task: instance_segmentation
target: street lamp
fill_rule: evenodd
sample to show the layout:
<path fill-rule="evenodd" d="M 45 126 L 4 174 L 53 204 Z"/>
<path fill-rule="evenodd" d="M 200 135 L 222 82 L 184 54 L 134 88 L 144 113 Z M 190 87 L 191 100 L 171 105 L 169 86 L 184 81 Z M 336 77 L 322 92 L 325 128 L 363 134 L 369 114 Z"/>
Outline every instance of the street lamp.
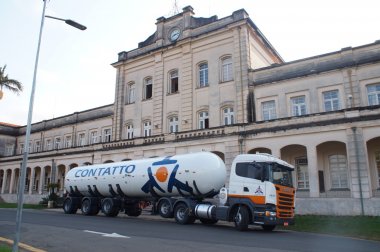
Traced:
<path fill-rule="evenodd" d="M 20 238 L 20 234 L 21 224 L 23 205 L 23 201 L 25 186 L 26 169 L 27 165 L 28 155 L 29 148 L 24 147 L 23 153 L 23 157 L 21 169 L 21 175 L 19 184 L 18 199 L 17 211 L 16 218 L 16 232 L 13 245 L 12 252 L 18 252 L 18 245 Z M 33 79 L 32 88 L 29 105 L 29 109 L 28 116 L 26 133 L 25 138 L 25 146 L 29 145 L 30 138 L 32 117 L 34 100 L 34 96 L 36 84 L 36 80 L 38 65 L 40 47 L 43 28 L 45 16 L 46 0 L 42 0 L 44 1 L 43 7 L 38 43 L 34 71 Z M 64 22 L 69 25 L 81 30 L 85 30 L 86 27 L 72 20 L 68 19 L 62 19 L 50 16 L 45 17 L 56 19 Z"/>

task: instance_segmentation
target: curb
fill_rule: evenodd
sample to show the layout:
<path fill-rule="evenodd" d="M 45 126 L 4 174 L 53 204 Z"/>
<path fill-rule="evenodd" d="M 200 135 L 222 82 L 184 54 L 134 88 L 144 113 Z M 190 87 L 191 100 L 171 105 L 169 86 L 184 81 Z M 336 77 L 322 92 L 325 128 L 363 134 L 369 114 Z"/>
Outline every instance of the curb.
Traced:
<path fill-rule="evenodd" d="M 22 243 L 19 242 L 19 248 L 21 248 L 28 251 L 33 252 L 47 252 L 47 251 L 33 247 L 29 245 Z M 13 246 L 14 241 L 3 237 L 0 237 L 0 242 L 4 242 L 8 244 Z"/>

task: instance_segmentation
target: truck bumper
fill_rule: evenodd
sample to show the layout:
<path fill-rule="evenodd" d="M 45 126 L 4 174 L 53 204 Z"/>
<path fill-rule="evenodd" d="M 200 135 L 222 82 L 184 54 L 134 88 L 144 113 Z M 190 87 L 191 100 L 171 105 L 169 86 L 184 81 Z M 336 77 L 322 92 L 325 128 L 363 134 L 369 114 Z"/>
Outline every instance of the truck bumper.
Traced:
<path fill-rule="evenodd" d="M 253 224 L 270 225 L 281 226 L 285 226 L 294 225 L 295 223 L 295 222 L 294 218 L 279 218 L 275 216 L 264 216 L 260 219 L 262 220 L 255 220 L 257 221 Z"/>

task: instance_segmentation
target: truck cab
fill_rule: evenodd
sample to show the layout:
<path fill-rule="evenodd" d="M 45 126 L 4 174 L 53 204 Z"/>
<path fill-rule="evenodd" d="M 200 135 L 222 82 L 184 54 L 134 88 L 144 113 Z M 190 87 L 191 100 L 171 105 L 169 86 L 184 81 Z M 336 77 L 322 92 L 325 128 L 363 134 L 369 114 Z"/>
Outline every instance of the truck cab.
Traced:
<path fill-rule="evenodd" d="M 217 219 L 224 219 L 228 221 L 234 221 L 237 227 L 243 230 L 247 228 L 248 224 L 260 225 L 266 230 L 272 230 L 278 225 L 290 225 L 294 223 L 295 195 L 295 189 L 292 182 L 292 174 L 294 167 L 286 162 L 268 154 L 261 153 L 259 154 L 247 154 L 239 155 L 235 158 L 231 167 L 229 186 L 227 190 L 227 197 L 221 197 L 221 204 L 225 206 L 220 208 L 219 213 L 215 214 Z M 247 218 L 247 220 L 241 220 L 241 218 Z M 242 225 L 241 221 L 245 222 Z"/>

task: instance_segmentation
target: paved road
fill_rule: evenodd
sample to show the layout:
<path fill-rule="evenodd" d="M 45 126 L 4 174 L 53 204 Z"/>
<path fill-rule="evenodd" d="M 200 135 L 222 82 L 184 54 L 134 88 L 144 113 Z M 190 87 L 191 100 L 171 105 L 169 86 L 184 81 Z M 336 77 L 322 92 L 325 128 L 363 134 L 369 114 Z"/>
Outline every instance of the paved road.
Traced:
<path fill-rule="evenodd" d="M 21 242 L 49 251 L 89 251 L 93 252 L 102 251 L 185 251 L 216 251 L 220 252 L 227 251 L 260 251 L 267 252 L 290 251 L 309 251 L 314 252 L 321 251 L 325 252 L 336 251 L 353 252 L 380 251 L 380 242 L 369 241 L 333 236 L 284 231 L 265 232 L 258 228 L 253 228 L 246 232 L 238 232 L 230 224 L 219 224 L 211 226 L 205 226 L 197 222 L 192 225 L 179 225 L 170 220 L 144 215 L 137 218 L 127 217 L 108 218 L 101 215 L 97 216 L 67 215 L 61 211 L 41 210 L 24 210 L 21 234 Z M 14 239 L 16 211 L 12 209 L 0 209 L 0 237 Z M 106 237 L 94 232 L 111 234 L 115 233 L 128 237 Z"/>

